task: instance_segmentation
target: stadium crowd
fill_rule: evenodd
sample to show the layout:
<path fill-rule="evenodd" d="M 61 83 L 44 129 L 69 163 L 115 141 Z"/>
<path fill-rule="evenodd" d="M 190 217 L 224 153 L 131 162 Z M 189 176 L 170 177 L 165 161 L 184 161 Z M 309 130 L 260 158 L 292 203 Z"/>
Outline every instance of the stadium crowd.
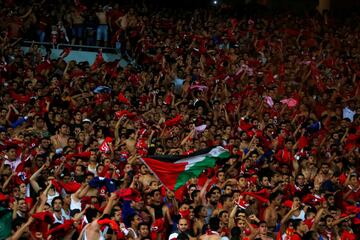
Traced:
<path fill-rule="evenodd" d="M 14 8 L 14 1 L 4 1 L 1 12 L 0 123 L 0 239 L 190 239 L 296 239 L 351 240 L 360 238 L 359 138 L 360 134 L 360 53 L 358 16 L 349 16 L 346 22 L 326 15 L 297 16 L 286 13 L 270 17 L 258 15 L 254 17 L 236 16 L 226 7 L 189 10 L 179 9 L 158 9 L 154 12 L 144 4 L 130 8 L 115 4 L 103 6 L 76 1 L 69 6 L 55 1 L 44 1 L 31 7 Z M 188 156 L 212 146 L 222 146 L 232 155 L 227 159 L 218 161 L 216 167 L 207 169 L 174 192 L 156 178 L 142 160 L 144 156 L 172 155 Z M 123 68 L 116 62 L 104 62 L 100 49 L 94 63 L 67 61 L 68 49 L 57 60 L 41 54 L 39 44 L 33 44 L 27 53 L 20 48 L 21 39 L 31 36 L 34 40 L 118 46 L 122 54 L 134 58 L 136 62 Z"/>

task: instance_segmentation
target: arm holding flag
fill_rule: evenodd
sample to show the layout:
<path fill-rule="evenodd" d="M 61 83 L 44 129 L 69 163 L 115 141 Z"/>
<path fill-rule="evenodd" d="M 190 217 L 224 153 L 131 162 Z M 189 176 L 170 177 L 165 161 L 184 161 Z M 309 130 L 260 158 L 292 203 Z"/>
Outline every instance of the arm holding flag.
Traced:
<path fill-rule="evenodd" d="M 26 223 L 22 226 L 9 238 L 7 239 L 10 240 L 17 240 L 21 238 L 24 233 L 28 231 L 29 226 L 33 223 L 34 220 L 31 216 Z"/>
<path fill-rule="evenodd" d="M 87 194 L 90 189 L 90 186 L 87 184 L 83 184 L 76 192 L 72 194 L 72 196 L 76 202 L 78 202 Z"/>
<path fill-rule="evenodd" d="M 4 183 L 2 187 L 2 191 L 5 192 L 6 192 L 6 189 L 8 185 L 14 176 L 16 176 L 16 172 L 13 172 L 7 179 Z"/>
<path fill-rule="evenodd" d="M 115 126 L 114 136 L 115 140 L 115 147 L 117 147 L 120 143 L 121 139 L 120 141 L 119 131 L 121 122 L 123 118 L 121 117 L 120 117 L 117 122 Z"/>
<path fill-rule="evenodd" d="M 117 198 L 117 194 L 113 192 L 110 197 L 109 196 L 108 202 L 103 212 L 103 215 L 108 214 L 110 214 L 112 209 L 117 203 L 118 202 Z"/>
<path fill-rule="evenodd" d="M 40 175 L 42 170 L 44 169 L 45 165 L 42 165 L 30 178 L 30 183 L 36 193 L 40 191 L 41 189 L 37 181 L 37 179 Z"/>
<path fill-rule="evenodd" d="M 47 200 L 47 196 L 51 186 L 52 186 L 52 184 L 50 181 L 47 187 L 44 191 L 40 196 L 39 199 L 40 197 L 40 204 L 36 211 L 36 213 L 41 212 L 42 212 L 45 206 Z"/>

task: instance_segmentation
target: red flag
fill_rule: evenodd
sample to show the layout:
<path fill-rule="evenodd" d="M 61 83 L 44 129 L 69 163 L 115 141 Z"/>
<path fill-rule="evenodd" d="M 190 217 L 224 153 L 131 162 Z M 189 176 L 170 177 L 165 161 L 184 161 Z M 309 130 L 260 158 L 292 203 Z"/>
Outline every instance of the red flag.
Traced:
<path fill-rule="evenodd" d="M 62 53 L 60 55 L 61 58 L 64 58 L 68 56 L 71 51 L 71 49 L 69 48 L 64 48 Z"/>
<path fill-rule="evenodd" d="M 172 97 L 171 94 L 167 94 L 166 98 L 165 99 L 164 104 L 169 105 L 170 105 L 172 101 Z"/>
<path fill-rule="evenodd" d="M 32 215 L 33 218 L 42 222 L 47 222 L 45 223 L 51 224 L 55 221 L 54 217 L 52 213 L 48 211 L 43 211 L 45 212 L 39 212 Z"/>
<path fill-rule="evenodd" d="M 345 207 L 345 212 L 349 214 L 359 214 L 360 212 L 360 207 L 354 206 L 349 206 Z"/>
<path fill-rule="evenodd" d="M 130 188 L 124 188 L 126 189 L 121 189 L 116 192 L 116 193 L 119 198 L 123 198 L 125 200 L 140 200 L 141 198 L 139 192 L 134 189 Z"/>
<path fill-rule="evenodd" d="M 341 240 L 356 240 L 356 235 L 353 233 L 349 232 L 345 230 L 344 230 L 341 236 Z"/>
<path fill-rule="evenodd" d="M 81 153 L 70 154 L 66 155 L 66 159 L 71 159 L 72 157 L 85 158 L 90 158 L 91 154 L 91 152 L 79 152 Z"/>
<path fill-rule="evenodd" d="M 309 141 L 308 140 L 305 136 L 301 136 L 298 141 L 298 147 L 300 150 L 308 146 L 309 145 Z"/>
<path fill-rule="evenodd" d="M 109 143 L 112 142 L 112 138 L 108 137 L 106 137 L 102 144 L 99 146 L 99 150 L 104 153 L 106 153 L 110 151 Z"/>
<path fill-rule="evenodd" d="M 71 229 L 74 222 L 74 220 L 70 219 L 72 220 L 64 220 L 64 224 L 62 224 L 52 228 L 47 232 L 46 237 L 51 235 L 52 237 L 49 239 L 59 239 L 65 236 L 69 231 Z"/>
<path fill-rule="evenodd" d="M 118 96 L 118 99 L 119 101 L 128 105 L 130 105 L 130 103 L 128 99 L 120 92 Z"/>
<path fill-rule="evenodd" d="M 114 114 L 119 118 L 121 118 L 123 116 L 127 116 L 128 118 L 132 118 L 136 116 L 136 113 L 129 112 L 128 110 L 120 110 L 122 111 L 118 111 Z"/>
<path fill-rule="evenodd" d="M 98 220 L 98 224 L 101 225 L 108 224 L 111 228 L 112 230 L 116 231 L 120 231 L 118 224 L 113 220 L 111 220 L 107 218 L 100 220 Z"/>
<path fill-rule="evenodd" d="M 164 122 L 165 126 L 170 127 L 176 125 L 182 121 L 183 116 L 181 115 L 177 115 L 175 118 L 168 120 Z"/>
<path fill-rule="evenodd" d="M 99 50 L 99 51 L 95 60 L 95 61 L 91 67 L 92 70 L 96 70 L 100 64 L 104 61 L 102 54 L 102 50 Z"/>
<path fill-rule="evenodd" d="M 0 193 L 0 202 L 4 201 L 8 199 L 8 196 L 4 194 Z"/>
<path fill-rule="evenodd" d="M 64 183 L 60 183 L 63 188 L 66 192 L 72 194 L 70 193 L 75 193 L 81 186 L 81 184 L 74 181 L 70 182 Z"/>
<path fill-rule="evenodd" d="M 50 182 L 52 182 L 52 184 L 57 192 L 60 193 L 62 189 L 62 188 L 61 184 L 56 180 L 54 179 Z"/>
<path fill-rule="evenodd" d="M 265 203 L 269 202 L 268 197 L 264 195 L 268 195 L 266 194 L 268 193 L 261 191 L 257 192 L 243 192 L 242 194 L 251 196 L 264 203 Z"/>

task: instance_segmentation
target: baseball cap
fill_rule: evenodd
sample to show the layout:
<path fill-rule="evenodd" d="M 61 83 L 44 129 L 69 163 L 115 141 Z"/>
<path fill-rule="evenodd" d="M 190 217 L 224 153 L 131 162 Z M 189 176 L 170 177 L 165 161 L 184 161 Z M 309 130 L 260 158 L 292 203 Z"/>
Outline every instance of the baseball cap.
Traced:
<path fill-rule="evenodd" d="M 86 118 L 82 120 L 83 123 L 87 123 L 85 122 L 90 123 L 92 122 L 90 119 Z"/>

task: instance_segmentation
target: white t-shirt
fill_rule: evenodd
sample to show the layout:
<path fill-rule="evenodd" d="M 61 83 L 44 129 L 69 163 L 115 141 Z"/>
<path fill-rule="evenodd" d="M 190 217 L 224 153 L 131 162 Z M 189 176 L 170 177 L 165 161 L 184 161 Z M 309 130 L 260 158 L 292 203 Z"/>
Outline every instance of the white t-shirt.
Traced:
<path fill-rule="evenodd" d="M 71 194 L 70 210 L 72 211 L 73 210 L 77 209 L 81 211 L 81 203 L 80 199 L 79 201 L 77 201 L 73 198 L 73 194 Z"/>

